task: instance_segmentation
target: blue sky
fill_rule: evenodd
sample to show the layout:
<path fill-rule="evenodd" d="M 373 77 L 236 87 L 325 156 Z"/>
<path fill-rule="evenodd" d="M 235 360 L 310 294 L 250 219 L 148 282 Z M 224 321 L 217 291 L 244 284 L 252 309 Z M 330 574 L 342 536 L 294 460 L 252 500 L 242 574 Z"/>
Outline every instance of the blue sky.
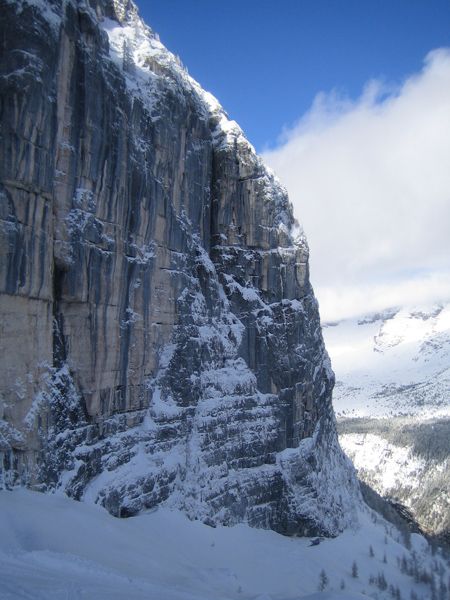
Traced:
<path fill-rule="evenodd" d="M 335 320 L 398 306 L 424 305 L 450 300 L 450 90 L 450 0 L 227 0 L 137 0 L 143 17 L 160 35 L 162 42 L 180 57 L 192 76 L 205 88 L 214 94 L 286 186 L 297 218 L 305 230 L 310 248 L 311 279 L 320 305 L 322 320 Z"/>
<path fill-rule="evenodd" d="M 372 78 L 398 82 L 419 69 L 427 52 L 433 48 L 450 45 L 450 2 L 446 0 L 229 0 L 138 0 L 141 14 L 149 25 L 160 34 L 161 40 L 170 50 L 179 55 L 192 76 L 217 97 L 232 118 L 238 122 L 258 151 L 275 144 L 284 126 L 291 126 L 308 110 L 317 92 L 335 89 L 352 98 L 358 97 L 365 83 Z"/>

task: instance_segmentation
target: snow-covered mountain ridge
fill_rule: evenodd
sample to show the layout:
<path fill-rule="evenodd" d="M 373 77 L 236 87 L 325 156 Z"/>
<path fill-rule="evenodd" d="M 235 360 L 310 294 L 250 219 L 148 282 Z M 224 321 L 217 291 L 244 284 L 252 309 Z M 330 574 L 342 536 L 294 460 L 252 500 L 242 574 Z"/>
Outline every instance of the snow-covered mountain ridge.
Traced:
<path fill-rule="evenodd" d="M 128 0 L 1 0 L 1 94 L 0 243 L 5 256 L 0 273 L 0 308 L 3 315 L 0 411 L 0 483 L 6 487 L 24 485 L 43 490 L 61 489 L 74 498 L 101 504 L 116 516 L 130 516 L 163 503 L 211 524 L 245 522 L 292 535 L 314 531 L 333 535 L 354 522 L 360 498 L 352 466 L 339 447 L 331 401 L 334 378 L 323 342 L 317 304 L 309 281 L 308 246 L 293 216 L 286 191 L 258 157 L 238 126 L 229 120 L 219 103 L 200 87 L 139 17 L 135 4 Z"/>
<path fill-rule="evenodd" d="M 397 500 L 409 508 L 421 527 L 430 533 L 442 535 L 448 542 L 450 530 L 450 304 L 444 302 L 437 305 L 389 310 L 379 314 L 325 326 L 324 334 L 336 373 L 337 381 L 334 393 L 334 405 L 339 418 L 340 443 L 356 466 L 360 478 L 383 496 Z"/>
<path fill-rule="evenodd" d="M 358 417 L 416 416 L 421 419 L 450 416 L 450 302 L 433 306 L 398 309 L 362 318 L 324 325 L 324 335 L 337 379 L 333 399 L 337 416 Z"/>

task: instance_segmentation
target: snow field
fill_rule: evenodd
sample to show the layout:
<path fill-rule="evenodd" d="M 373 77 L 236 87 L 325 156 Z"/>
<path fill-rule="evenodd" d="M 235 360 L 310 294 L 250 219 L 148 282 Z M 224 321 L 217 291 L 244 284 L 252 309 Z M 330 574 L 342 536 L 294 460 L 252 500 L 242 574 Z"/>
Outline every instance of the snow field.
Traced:
<path fill-rule="evenodd" d="M 64 600 L 68 599 L 225 600 L 293 600 L 301 598 L 339 600 L 366 597 L 382 600 L 391 598 L 389 590 L 381 591 L 369 582 L 369 577 L 383 573 L 388 584 L 400 589 L 401 597 L 409 600 L 411 590 L 415 590 L 419 598 L 431 598 L 428 585 L 414 583 L 413 579 L 399 570 L 398 561 L 411 553 L 396 539 L 399 533 L 368 511 L 359 514 L 360 527 L 348 530 L 335 539 L 326 539 L 316 546 L 310 546 L 310 539 L 284 537 L 271 531 L 250 528 L 246 525 L 211 528 L 198 521 L 189 521 L 182 513 L 164 508 L 129 519 L 116 519 L 98 506 L 73 501 L 64 496 L 41 494 L 18 488 L 12 492 L 0 491 L 0 599 Z M 431 565 L 432 559 L 422 536 L 412 535 L 412 544 L 422 566 Z M 329 581 L 324 591 L 318 592 L 320 574 L 323 569 Z M 352 578 L 352 565 L 355 560 L 359 577 Z M 370 545 L 375 556 L 370 557 Z"/>

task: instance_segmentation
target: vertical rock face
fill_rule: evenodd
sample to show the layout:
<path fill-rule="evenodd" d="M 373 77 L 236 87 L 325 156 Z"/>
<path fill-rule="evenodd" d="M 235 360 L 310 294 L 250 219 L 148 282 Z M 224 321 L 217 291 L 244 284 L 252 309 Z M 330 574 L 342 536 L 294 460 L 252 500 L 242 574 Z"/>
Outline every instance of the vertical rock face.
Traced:
<path fill-rule="evenodd" d="M 353 504 L 358 496 L 353 473 L 337 444 L 331 400 L 333 377 L 322 339 L 317 306 L 309 281 L 307 244 L 294 220 L 286 193 L 215 99 L 198 86 L 140 18 L 131 0 L 1 0 L 0 160 L 1 310 L 0 448 L 3 486 L 23 484 L 42 489 L 61 488 L 74 497 L 103 503 L 113 514 L 125 516 L 165 502 L 207 522 L 235 523 L 242 520 L 286 533 L 337 532 L 353 518 Z"/>

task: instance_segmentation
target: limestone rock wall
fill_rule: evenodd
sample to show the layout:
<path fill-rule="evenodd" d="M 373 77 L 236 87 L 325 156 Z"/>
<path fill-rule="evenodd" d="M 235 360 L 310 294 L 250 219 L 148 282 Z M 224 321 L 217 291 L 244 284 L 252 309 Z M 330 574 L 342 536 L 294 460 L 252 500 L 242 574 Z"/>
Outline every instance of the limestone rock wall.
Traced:
<path fill-rule="evenodd" d="M 234 523 L 241 520 L 287 533 L 336 532 L 352 519 L 356 490 L 354 475 L 337 443 L 331 400 L 333 377 L 322 339 L 317 305 L 309 281 L 307 244 L 294 220 L 286 192 L 259 159 L 237 125 L 228 118 L 214 98 L 202 90 L 139 17 L 133 2 L 124 0 L 1 0 L 0 107 L 0 144 L 1 350 L 0 445 L 3 485 L 26 484 L 40 489 L 63 488 L 72 496 L 103 503 L 113 514 L 126 516 L 164 501 L 208 522 Z"/>

